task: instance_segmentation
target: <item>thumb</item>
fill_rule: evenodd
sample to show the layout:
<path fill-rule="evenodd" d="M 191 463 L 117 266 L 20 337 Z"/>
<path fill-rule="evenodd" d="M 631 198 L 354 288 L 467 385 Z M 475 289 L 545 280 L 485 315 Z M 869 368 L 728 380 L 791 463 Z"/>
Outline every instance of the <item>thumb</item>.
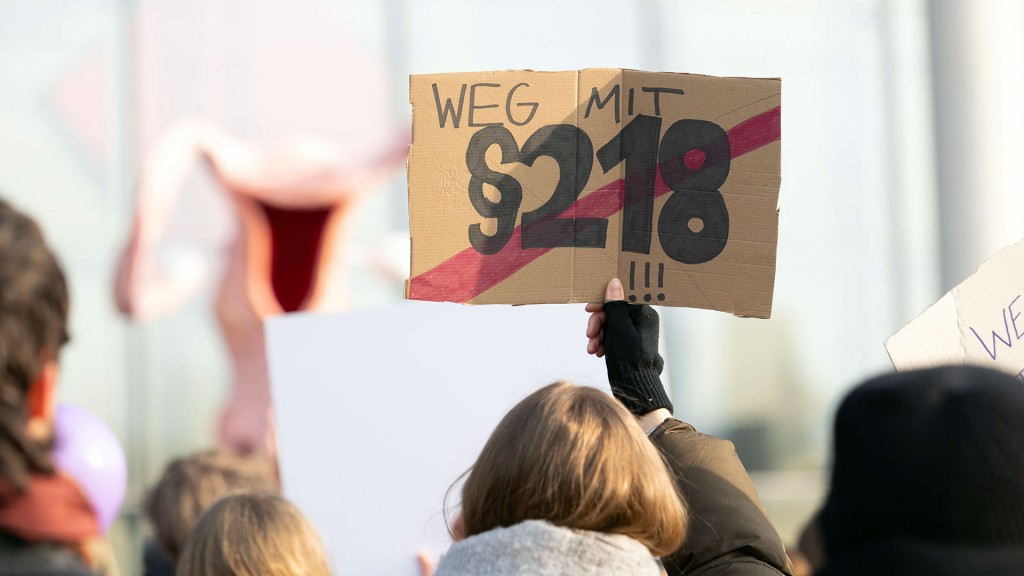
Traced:
<path fill-rule="evenodd" d="M 621 282 L 618 278 L 613 278 L 607 285 L 605 296 L 605 301 L 620 301 L 624 300 L 624 291 Z"/>

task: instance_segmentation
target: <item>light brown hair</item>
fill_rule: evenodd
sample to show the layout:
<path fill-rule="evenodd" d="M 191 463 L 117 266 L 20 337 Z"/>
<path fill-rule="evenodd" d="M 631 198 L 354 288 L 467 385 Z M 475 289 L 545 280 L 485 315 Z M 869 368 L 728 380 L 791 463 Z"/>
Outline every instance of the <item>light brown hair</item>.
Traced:
<path fill-rule="evenodd" d="M 312 526 L 295 506 L 276 494 L 264 493 L 247 493 L 228 496 L 218 501 L 203 514 L 186 540 L 176 570 L 178 576 L 329 576 L 330 572 L 321 544 Z"/>
<path fill-rule="evenodd" d="M 659 556 L 674 552 L 684 540 L 688 522 L 686 509 L 664 459 L 645 436 L 633 416 L 612 397 L 596 389 L 557 382 L 532 393 L 513 408 L 496 427 L 471 470 L 462 490 L 462 518 L 465 537 L 528 520 L 545 520 L 558 526 L 631 536 Z"/>
<path fill-rule="evenodd" d="M 172 563 L 176 560 L 184 544 L 184 540 L 204 511 L 220 498 L 230 494 L 249 491 L 272 492 L 279 490 L 274 463 L 269 457 L 255 455 L 241 456 L 218 450 L 210 450 L 177 459 L 168 464 L 160 480 L 148 495 L 144 503 L 144 511 L 155 530 L 155 539 Z"/>

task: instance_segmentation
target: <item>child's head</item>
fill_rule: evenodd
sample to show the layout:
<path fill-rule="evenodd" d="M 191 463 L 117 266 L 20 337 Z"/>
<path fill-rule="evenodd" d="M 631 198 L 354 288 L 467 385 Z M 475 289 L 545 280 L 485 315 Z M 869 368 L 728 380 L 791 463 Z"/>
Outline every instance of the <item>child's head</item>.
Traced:
<path fill-rule="evenodd" d="M 145 513 L 154 527 L 156 540 L 172 564 L 181 552 L 185 539 L 203 512 L 221 497 L 234 493 L 251 491 L 272 492 L 278 489 L 276 473 L 272 459 L 260 456 L 241 456 L 214 450 L 202 452 L 172 461 L 145 501 Z"/>
<path fill-rule="evenodd" d="M 608 395 L 596 389 L 559 382 L 536 391 L 516 405 L 494 430 L 469 474 L 462 491 L 462 528 L 466 537 L 527 520 L 544 520 L 563 527 L 627 535 L 646 545 L 657 556 L 675 551 L 684 539 L 688 516 L 665 462 L 627 410 Z"/>
<path fill-rule="evenodd" d="M 267 493 L 246 493 L 223 497 L 203 514 L 186 540 L 175 573 L 182 576 L 328 576 L 330 572 L 323 550 L 315 531 L 298 509 L 278 495 Z"/>

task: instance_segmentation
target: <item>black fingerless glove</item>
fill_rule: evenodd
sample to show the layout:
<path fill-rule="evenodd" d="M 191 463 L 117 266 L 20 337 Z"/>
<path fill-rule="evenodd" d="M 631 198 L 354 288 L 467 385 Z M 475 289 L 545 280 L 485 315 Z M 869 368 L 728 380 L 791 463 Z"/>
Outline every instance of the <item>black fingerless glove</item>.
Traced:
<path fill-rule="evenodd" d="M 658 351 L 659 316 L 651 306 L 630 304 L 624 301 L 609 301 L 602 306 L 606 316 L 603 341 L 609 382 L 614 396 L 634 414 L 639 416 L 663 407 L 673 412 L 673 407 L 666 393 L 660 378 L 664 362 Z"/>

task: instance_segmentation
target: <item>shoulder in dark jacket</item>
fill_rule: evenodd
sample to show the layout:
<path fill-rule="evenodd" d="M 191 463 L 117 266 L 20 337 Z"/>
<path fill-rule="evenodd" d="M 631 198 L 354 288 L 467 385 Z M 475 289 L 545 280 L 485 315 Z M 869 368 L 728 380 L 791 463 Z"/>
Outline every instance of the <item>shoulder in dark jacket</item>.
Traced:
<path fill-rule="evenodd" d="M 666 458 L 676 476 L 690 512 L 690 529 L 682 548 L 662 560 L 669 575 L 704 576 L 792 576 L 792 568 L 781 539 L 769 518 L 754 486 L 730 442 L 699 433 L 690 425 L 675 419 L 669 419 L 654 430 L 649 436 Z"/>

